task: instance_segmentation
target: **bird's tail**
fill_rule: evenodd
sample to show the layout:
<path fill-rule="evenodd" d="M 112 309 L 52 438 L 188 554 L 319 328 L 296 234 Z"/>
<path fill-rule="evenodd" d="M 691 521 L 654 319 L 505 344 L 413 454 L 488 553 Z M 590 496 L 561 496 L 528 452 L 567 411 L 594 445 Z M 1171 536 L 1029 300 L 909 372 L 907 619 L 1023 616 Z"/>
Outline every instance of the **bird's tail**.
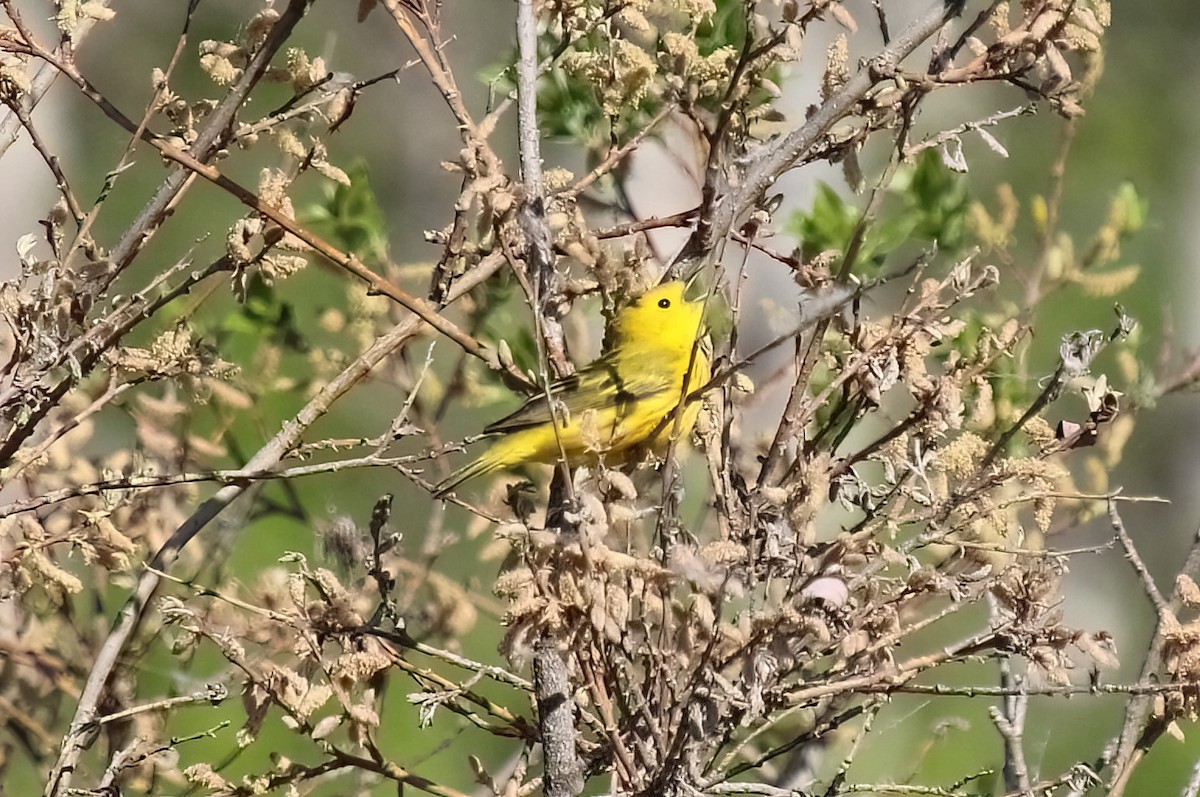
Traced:
<path fill-rule="evenodd" d="M 436 485 L 434 497 L 439 499 L 443 498 L 465 481 L 498 470 L 503 464 L 486 454 L 452 473 Z"/>

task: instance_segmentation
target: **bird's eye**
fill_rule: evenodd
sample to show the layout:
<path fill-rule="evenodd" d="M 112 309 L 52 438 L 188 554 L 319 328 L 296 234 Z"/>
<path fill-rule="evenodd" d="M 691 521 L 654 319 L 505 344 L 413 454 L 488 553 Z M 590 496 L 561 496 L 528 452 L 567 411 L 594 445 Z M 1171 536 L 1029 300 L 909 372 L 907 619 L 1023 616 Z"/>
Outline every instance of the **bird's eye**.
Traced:
<path fill-rule="evenodd" d="M 660 308 L 665 309 L 669 308 L 671 306 L 671 302 L 668 298 L 664 298 L 659 300 L 658 305 Z"/>

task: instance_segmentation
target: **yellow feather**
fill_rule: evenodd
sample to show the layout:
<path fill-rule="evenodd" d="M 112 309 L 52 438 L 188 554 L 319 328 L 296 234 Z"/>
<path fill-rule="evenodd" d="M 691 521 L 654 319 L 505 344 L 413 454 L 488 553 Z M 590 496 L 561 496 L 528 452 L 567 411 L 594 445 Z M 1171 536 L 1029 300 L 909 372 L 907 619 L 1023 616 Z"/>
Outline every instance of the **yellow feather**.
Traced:
<path fill-rule="evenodd" d="M 532 397 L 519 410 L 484 429 L 500 438 L 476 460 L 451 474 L 436 487 L 436 496 L 443 496 L 466 480 L 528 462 L 554 463 L 565 452 L 569 463 L 623 460 L 632 449 L 643 447 L 658 451 L 665 449 L 672 436 L 684 437 L 690 433 L 700 407 L 693 400 L 681 409 L 676 430 L 675 411 L 684 398 L 684 376 L 691 362 L 686 391 L 693 392 L 710 379 L 710 360 L 697 342 L 702 331 L 703 303 L 685 301 L 683 282 L 670 282 L 651 290 L 618 312 L 610 330 L 608 352 L 576 373 L 551 385 L 549 400 L 545 394 Z"/>

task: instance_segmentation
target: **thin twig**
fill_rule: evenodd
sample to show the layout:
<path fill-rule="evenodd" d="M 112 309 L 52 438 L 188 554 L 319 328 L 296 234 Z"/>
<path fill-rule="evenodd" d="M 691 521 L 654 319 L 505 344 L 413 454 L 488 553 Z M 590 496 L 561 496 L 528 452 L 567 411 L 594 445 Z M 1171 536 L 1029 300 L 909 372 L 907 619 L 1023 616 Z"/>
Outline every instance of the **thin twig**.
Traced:
<path fill-rule="evenodd" d="M 1121 544 L 1126 557 L 1141 581 L 1145 590 L 1153 605 L 1160 623 L 1173 613 L 1168 603 L 1159 590 L 1127 531 L 1117 509 L 1116 502 L 1110 500 L 1107 507 L 1111 524 L 1118 540 Z"/>
<path fill-rule="evenodd" d="M 803 125 L 786 136 L 766 142 L 746 153 L 741 160 L 748 166 L 736 182 L 719 191 L 717 186 L 709 186 L 711 199 L 702 207 L 699 225 L 672 266 L 672 273 L 687 272 L 692 264 L 714 250 L 733 227 L 737 217 L 754 203 L 777 178 L 797 162 L 882 79 L 888 76 L 903 59 L 960 13 L 962 2 L 940 2 L 915 20 L 878 55 L 865 65 L 811 115 Z"/>
<path fill-rule="evenodd" d="M 1114 530 L 1156 611 L 1156 628 L 1138 678 L 1138 684 L 1148 689 L 1161 685 L 1154 682 L 1164 662 L 1165 629 L 1175 618 L 1183 605 L 1181 586 L 1178 582 L 1169 604 L 1164 600 L 1128 534 L 1114 502 L 1109 502 L 1109 514 Z M 1153 722 L 1148 721 L 1153 707 L 1152 695 L 1158 692 L 1145 691 L 1138 698 L 1127 703 L 1122 729 L 1116 744 L 1116 753 L 1112 759 L 1113 775 L 1109 785 L 1109 793 L 1114 797 L 1121 796 L 1133 771 L 1154 739 L 1167 729 L 1166 717 L 1156 717 Z M 1200 569 L 1200 532 L 1193 538 L 1193 546 L 1179 574 L 1190 575 Z M 1188 685 L 1170 681 L 1160 686 L 1185 689 Z"/>
<path fill-rule="evenodd" d="M 229 693 L 227 687 L 222 684 L 209 684 L 203 689 L 188 695 L 182 695 L 171 698 L 165 698 L 131 707 L 117 712 L 99 717 L 96 721 L 99 726 L 121 720 L 147 712 L 162 711 L 183 705 L 196 704 L 218 705 L 227 698 Z"/>
<path fill-rule="evenodd" d="M 1006 791 L 1019 793 L 1024 797 L 1032 797 L 1031 784 L 1024 751 L 1024 735 L 1026 711 L 1028 704 L 1028 695 L 1018 692 L 1024 684 L 1024 679 L 1013 674 L 1009 657 L 1003 657 L 1000 661 L 1001 688 L 1014 688 L 1015 693 L 1003 696 L 1000 707 L 993 706 L 990 711 L 991 718 L 1004 741 L 1005 750 L 1004 773 Z"/>
<path fill-rule="evenodd" d="M 906 147 L 904 151 L 904 158 L 909 159 L 927 149 L 935 147 L 959 137 L 964 133 L 998 125 L 1002 121 L 1020 116 L 1031 115 L 1036 112 L 1036 106 L 1027 104 L 1006 111 L 998 112 L 980 120 L 966 122 L 954 128 L 942 131 L 936 135 Z"/>
<path fill-rule="evenodd" d="M 110 676 L 129 640 L 140 626 L 142 617 L 161 580 L 156 571 L 166 571 L 189 541 L 247 490 L 250 482 L 242 480 L 225 486 L 203 504 L 174 532 L 153 557 L 149 568 L 140 579 L 135 593 L 129 598 L 97 654 L 45 791 L 46 797 L 57 797 L 67 792 L 80 757 L 87 745 L 87 729 L 94 720 L 97 708 Z M 419 320 L 412 316 L 382 336 L 327 384 L 246 464 L 246 471 L 266 471 L 274 467 L 299 441 L 304 432 L 339 398 L 370 373 L 375 366 L 411 337 L 419 327 Z"/>
<path fill-rule="evenodd" d="M 29 91 L 22 94 L 18 100 L 25 115 L 30 116 L 60 73 L 51 63 L 41 62 L 30 81 Z M 98 14 L 81 15 L 69 38 L 64 37 L 64 42 L 55 49 L 56 56 L 61 57 L 78 49 L 79 45 L 103 15 Z M 5 108 L 0 111 L 0 152 L 1 158 L 17 137 L 22 124 L 18 115 L 13 108 Z M 4 0 L 3 4 L 11 19 L 15 16 L 11 0 Z M 106 9 L 112 0 L 95 0 L 97 10 Z"/>
<path fill-rule="evenodd" d="M 237 113 L 243 106 L 250 92 L 267 69 L 273 56 L 288 38 L 307 10 L 308 0 L 290 0 L 246 68 L 242 76 L 212 113 L 186 156 L 194 162 L 206 162 L 212 159 L 223 144 Z M 109 257 L 112 266 L 106 274 L 86 284 L 87 290 L 94 296 L 100 296 L 152 239 L 193 177 L 193 171 L 179 169 L 169 175 L 113 248 Z M 67 373 L 52 386 L 42 392 L 21 423 L 5 431 L 5 439 L 0 448 L 0 460 L 10 458 L 46 415 L 75 384 L 78 378 L 74 369 L 66 369 Z M 56 67 L 79 85 L 89 86 L 71 63 L 61 59 L 63 54 L 38 48 L 35 41 L 26 40 L 37 56 Z M 81 363 L 94 364 L 99 352 L 83 353 L 77 350 L 77 343 L 63 347 L 56 361 L 45 368 L 43 374 L 52 373 L 57 366 L 74 358 Z M 0 391 L 0 405 L 7 405 L 12 399 L 11 390 Z M 92 89 L 92 96 L 101 102 L 101 106 L 115 110 L 102 95 Z M 126 118 L 126 129 L 133 133 L 138 127 Z M 80 368 L 78 372 L 81 376 L 88 369 Z"/>

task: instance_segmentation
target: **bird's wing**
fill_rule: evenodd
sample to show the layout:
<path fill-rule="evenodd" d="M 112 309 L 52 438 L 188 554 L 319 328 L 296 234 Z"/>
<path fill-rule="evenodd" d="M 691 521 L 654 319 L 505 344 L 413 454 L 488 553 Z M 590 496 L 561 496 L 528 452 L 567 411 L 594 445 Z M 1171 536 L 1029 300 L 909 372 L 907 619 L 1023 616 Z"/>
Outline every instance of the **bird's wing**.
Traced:
<path fill-rule="evenodd" d="M 621 369 L 611 357 L 603 357 L 570 376 L 554 381 L 550 387 L 551 398 L 558 408 L 555 414 L 561 419 L 577 422 L 583 412 L 628 404 L 658 394 L 673 387 L 668 374 L 654 373 L 652 369 L 637 369 L 639 373 L 626 373 L 631 369 Z M 544 393 L 531 397 L 518 410 L 486 427 L 485 433 L 507 433 L 549 422 L 552 418 L 550 403 Z"/>

